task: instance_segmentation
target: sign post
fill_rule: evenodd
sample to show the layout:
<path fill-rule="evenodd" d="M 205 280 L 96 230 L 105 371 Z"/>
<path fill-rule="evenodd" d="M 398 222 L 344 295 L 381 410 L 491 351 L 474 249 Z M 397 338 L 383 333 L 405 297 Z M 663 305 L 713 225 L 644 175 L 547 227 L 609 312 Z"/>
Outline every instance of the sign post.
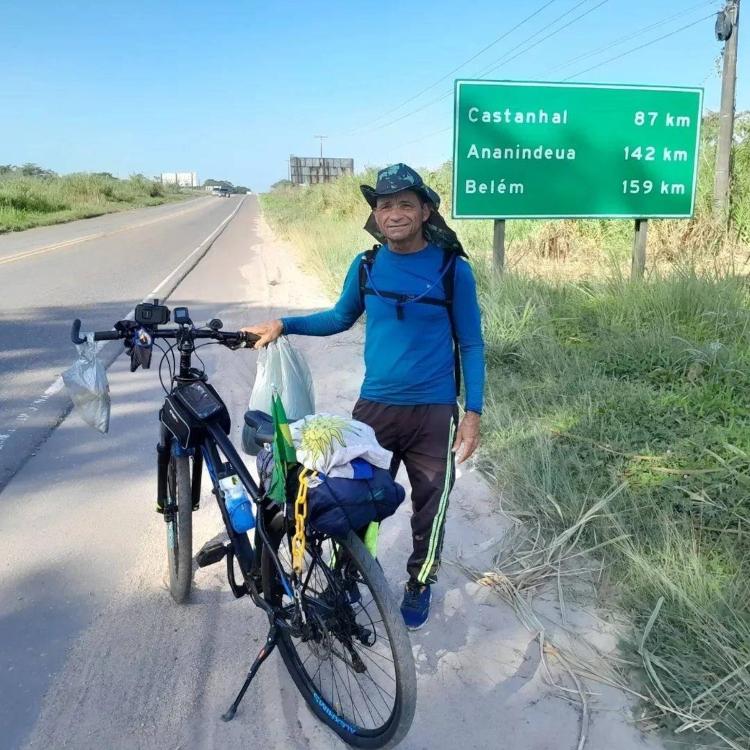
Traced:
<path fill-rule="evenodd" d="M 495 219 L 493 233 L 493 267 L 496 272 L 500 273 L 504 270 L 505 256 L 505 219 Z"/>
<path fill-rule="evenodd" d="M 635 228 L 631 267 L 631 280 L 637 280 L 642 278 L 645 273 L 648 219 L 637 219 L 635 222 Z"/>
<path fill-rule="evenodd" d="M 638 220 L 633 260 L 633 275 L 641 274 L 645 264 L 646 218 L 690 218 L 694 209 L 702 97 L 701 88 L 645 87 L 622 85 L 537 83 L 457 80 L 455 91 L 453 217 L 504 220 L 515 218 L 629 218 Z M 505 235 L 496 222 L 494 249 L 496 263 L 503 260 L 497 240 Z"/>

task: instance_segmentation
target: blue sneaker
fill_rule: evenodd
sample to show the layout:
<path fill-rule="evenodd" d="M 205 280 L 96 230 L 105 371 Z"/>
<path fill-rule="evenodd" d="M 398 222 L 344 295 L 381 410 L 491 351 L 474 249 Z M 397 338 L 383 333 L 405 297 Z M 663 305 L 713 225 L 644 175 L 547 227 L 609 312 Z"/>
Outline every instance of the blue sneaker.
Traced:
<path fill-rule="evenodd" d="M 415 581 L 410 580 L 405 586 L 404 595 L 401 606 L 401 611 L 406 627 L 410 630 L 418 630 L 427 622 L 429 615 L 429 611 L 431 600 L 431 588 L 429 584 L 422 585 Z"/>

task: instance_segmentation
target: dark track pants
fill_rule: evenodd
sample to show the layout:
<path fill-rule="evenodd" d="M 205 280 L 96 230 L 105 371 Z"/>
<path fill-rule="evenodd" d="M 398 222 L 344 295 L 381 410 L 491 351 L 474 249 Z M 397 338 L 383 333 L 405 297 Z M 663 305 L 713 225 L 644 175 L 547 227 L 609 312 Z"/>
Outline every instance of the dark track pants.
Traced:
<path fill-rule="evenodd" d="M 444 536 L 446 514 L 455 473 L 454 453 L 450 450 L 454 441 L 458 417 L 457 406 L 444 404 L 407 406 L 387 405 L 359 399 L 353 411 L 353 418 L 372 427 L 380 444 L 393 453 L 391 472 L 394 478 L 403 460 L 411 484 L 413 513 L 411 521 L 413 542 L 413 551 L 407 563 L 407 569 L 411 578 L 422 583 L 434 583 L 437 579 Z"/>

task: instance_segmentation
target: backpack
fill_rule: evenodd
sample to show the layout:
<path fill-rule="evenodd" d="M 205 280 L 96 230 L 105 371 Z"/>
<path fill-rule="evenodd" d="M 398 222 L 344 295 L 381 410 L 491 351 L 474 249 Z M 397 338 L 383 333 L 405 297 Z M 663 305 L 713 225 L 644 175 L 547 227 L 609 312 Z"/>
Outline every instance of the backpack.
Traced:
<path fill-rule="evenodd" d="M 451 327 L 454 356 L 454 365 L 457 399 L 460 393 L 461 385 L 461 375 L 460 352 L 453 313 L 453 306 L 455 270 L 457 254 L 449 249 L 443 249 L 443 259 L 440 269 L 438 280 L 442 280 L 445 295 L 444 299 L 422 295 L 415 297 L 386 291 L 376 290 L 368 286 L 368 281 L 372 271 L 376 256 L 382 245 L 377 244 L 362 254 L 359 267 L 359 285 L 360 299 L 363 309 L 365 304 L 365 295 L 372 294 L 385 298 L 396 300 L 396 310 L 399 320 L 403 319 L 403 308 L 405 304 L 416 303 L 437 305 L 446 308 Z"/>
<path fill-rule="evenodd" d="M 367 527 L 372 520 L 379 522 L 394 514 L 405 497 L 404 487 L 395 481 L 388 470 L 372 466 L 372 477 L 367 479 L 352 479 L 319 475 L 323 479 L 322 483 L 308 490 L 308 524 L 313 530 L 333 536 L 345 536 L 350 530 L 357 531 Z M 270 484 L 273 471 L 274 460 L 272 451 L 265 448 L 258 453 L 256 461 L 262 492 L 266 491 Z M 289 472 L 287 479 L 287 499 L 295 497 L 299 484 L 299 474 L 301 467 Z M 293 512 L 293 502 L 287 502 L 287 513 Z"/>

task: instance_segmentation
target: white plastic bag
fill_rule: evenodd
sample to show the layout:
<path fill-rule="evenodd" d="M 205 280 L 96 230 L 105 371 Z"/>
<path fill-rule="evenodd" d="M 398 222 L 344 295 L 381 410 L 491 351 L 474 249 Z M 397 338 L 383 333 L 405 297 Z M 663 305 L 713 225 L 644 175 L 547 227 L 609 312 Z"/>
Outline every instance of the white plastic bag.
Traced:
<path fill-rule="evenodd" d="M 62 373 L 62 378 L 74 405 L 84 422 L 103 433 L 108 433 L 111 405 L 108 381 L 104 365 L 97 357 L 97 347 L 92 334 L 87 334 L 86 340 L 83 344 L 77 345 L 78 357 L 76 361 L 69 369 Z"/>
<path fill-rule="evenodd" d="M 315 412 L 314 390 L 311 372 L 302 354 L 294 349 L 286 337 L 281 337 L 259 352 L 255 381 L 249 401 L 249 409 L 270 413 L 274 386 L 282 401 L 287 417 L 291 422 Z"/>
<path fill-rule="evenodd" d="M 356 420 L 324 413 L 310 415 L 289 425 L 298 462 L 307 468 L 330 477 L 354 478 L 354 469 L 351 463 L 354 459 L 360 458 L 381 469 L 390 469 L 392 454 L 378 443 L 373 429 L 368 425 Z"/>

